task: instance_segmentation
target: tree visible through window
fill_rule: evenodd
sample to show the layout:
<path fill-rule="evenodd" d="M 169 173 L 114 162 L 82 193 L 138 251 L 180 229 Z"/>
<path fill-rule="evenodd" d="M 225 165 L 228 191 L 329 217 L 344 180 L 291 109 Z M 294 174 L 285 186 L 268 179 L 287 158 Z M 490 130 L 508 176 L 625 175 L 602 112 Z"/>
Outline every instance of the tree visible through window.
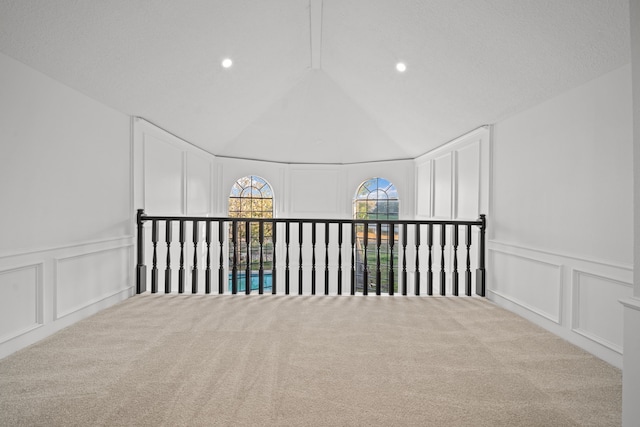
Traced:
<path fill-rule="evenodd" d="M 369 179 L 361 184 L 357 190 L 353 202 L 353 219 L 370 220 L 397 220 L 399 216 L 399 201 L 397 191 L 394 185 L 386 179 L 377 177 Z M 356 284 L 356 290 L 362 292 L 366 284 L 369 292 L 375 290 L 378 257 L 377 246 L 377 229 L 376 224 L 370 224 L 367 231 L 368 244 L 365 249 L 364 241 L 365 229 L 364 225 L 358 225 L 356 229 L 356 273 L 357 277 Z M 393 256 L 394 272 L 398 272 L 398 252 L 394 250 L 393 255 L 391 254 L 390 239 L 392 232 L 395 244 L 397 246 L 397 227 L 382 223 L 381 230 L 380 260 L 381 280 L 381 291 L 384 293 L 388 292 L 390 282 L 389 277 L 391 256 Z M 365 257 L 366 258 L 367 284 L 364 283 Z M 397 291 L 397 280 L 394 279 L 394 291 Z"/>
<path fill-rule="evenodd" d="M 229 199 L 229 216 L 241 218 L 269 218 L 273 217 L 273 196 L 271 188 L 267 182 L 262 178 L 257 176 L 246 176 L 237 180 L 232 187 Z"/>
<path fill-rule="evenodd" d="M 250 175 L 238 179 L 232 187 L 229 198 L 229 217 L 236 218 L 273 218 L 273 192 L 268 183 L 262 177 Z M 229 261 L 232 266 L 235 258 L 238 272 L 238 291 L 245 291 L 245 278 L 247 269 L 250 270 L 250 277 L 251 289 L 258 289 L 258 271 L 260 267 L 260 223 L 240 221 L 237 224 L 237 244 L 231 248 L 229 255 Z M 269 271 L 265 276 L 264 290 L 271 289 L 271 273 L 273 266 L 273 256 L 272 223 L 264 223 L 262 239 L 263 269 Z M 229 231 L 231 240 L 233 231 L 231 227 Z"/>
<path fill-rule="evenodd" d="M 356 193 L 354 200 L 354 219 L 398 219 L 398 211 L 399 203 L 397 191 L 394 185 L 384 178 L 372 178 L 361 184 Z"/>

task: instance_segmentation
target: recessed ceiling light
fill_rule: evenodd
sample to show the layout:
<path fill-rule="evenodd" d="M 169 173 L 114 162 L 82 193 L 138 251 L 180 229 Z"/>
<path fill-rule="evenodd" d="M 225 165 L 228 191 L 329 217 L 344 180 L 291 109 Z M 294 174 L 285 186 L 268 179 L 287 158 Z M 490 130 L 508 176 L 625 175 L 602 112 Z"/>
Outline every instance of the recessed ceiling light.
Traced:
<path fill-rule="evenodd" d="M 399 62 L 396 64 L 396 68 L 398 72 L 405 72 L 407 68 L 405 63 L 401 62 Z"/>
<path fill-rule="evenodd" d="M 231 59 L 227 58 L 225 58 L 222 62 L 221 64 L 223 68 L 229 68 L 233 65 L 233 61 Z"/>

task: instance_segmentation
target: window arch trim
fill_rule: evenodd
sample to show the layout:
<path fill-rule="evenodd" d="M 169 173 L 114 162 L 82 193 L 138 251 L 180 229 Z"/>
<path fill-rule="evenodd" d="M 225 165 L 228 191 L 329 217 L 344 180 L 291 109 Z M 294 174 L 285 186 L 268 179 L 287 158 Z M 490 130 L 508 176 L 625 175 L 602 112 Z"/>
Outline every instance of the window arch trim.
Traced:
<path fill-rule="evenodd" d="M 353 219 L 398 219 L 399 215 L 399 205 L 400 201 L 397 189 L 393 183 L 385 178 L 378 177 L 374 177 L 366 180 L 360 184 L 355 193 L 353 200 Z"/>
<path fill-rule="evenodd" d="M 246 175 L 235 181 L 231 188 L 228 198 L 228 216 L 232 217 L 255 218 L 270 218 L 274 217 L 273 192 L 272 186 L 263 178 L 257 175 Z"/>

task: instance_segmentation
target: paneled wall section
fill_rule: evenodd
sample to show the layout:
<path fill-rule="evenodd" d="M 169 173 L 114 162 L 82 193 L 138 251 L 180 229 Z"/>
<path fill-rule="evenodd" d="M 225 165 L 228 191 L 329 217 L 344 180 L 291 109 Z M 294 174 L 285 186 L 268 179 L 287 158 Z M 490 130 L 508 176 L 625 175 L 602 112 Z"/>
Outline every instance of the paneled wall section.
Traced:
<path fill-rule="evenodd" d="M 0 146 L 0 199 L 2 203 L 0 229 L 0 358 L 29 345 L 132 294 L 133 278 L 130 262 L 133 245 L 132 227 L 130 118 L 75 91 L 0 53 Z"/>
<path fill-rule="evenodd" d="M 214 156 L 192 145 L 140 118 L 133 118 L 135 176 L 135 209 L 144 208 L 147 214 L 211 216 L 214 211 Z"/>
<path fill-rule="evenodd" d="M 489 127 L 482 127 L 441 147 L 415 160 L 416 180 L 416 217 L 421 218 L 448 219 L 477 219 L 480 214 L 488 214 L 489 201 L 488 196 L 490 133 Z"/>
<path fill-rule="evenodd" d="M 552 99 L 495 124 L 492 142 L 492 202 L 489 229 L 489 298 L 578 345 L 616 366 L 622 367 L 623 339 L 623 308 L 619 301 L 632 295 L 633 271 L 631 230 L 633 226 L 632 184 L 631 83 L 629 66 L 625 66 Z"/>

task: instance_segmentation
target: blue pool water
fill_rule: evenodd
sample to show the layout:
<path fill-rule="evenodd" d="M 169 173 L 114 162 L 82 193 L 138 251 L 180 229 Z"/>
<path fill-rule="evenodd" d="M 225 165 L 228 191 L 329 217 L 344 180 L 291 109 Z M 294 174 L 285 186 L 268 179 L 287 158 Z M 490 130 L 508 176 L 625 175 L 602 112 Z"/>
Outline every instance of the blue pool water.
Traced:
<path fill-rule="evenodd" d="M 246 283 L 245 276 L 245 272 L 237 272 L 237 282 L 238 292 L 245 292 L 245 287 Z M 250 278 L 250 289 L 258 291 L 259 289 L 259 272 L 252 272 Z M 269 270 L 269 272 L 264 272 L 263 276 L 264 278 L 264 291 L 267 292 L 267 290 L 270 292 L 272 288 L 272 274 Z M 232 274 L 229 274 L 228 291 L 231 292 L 232 290 Z"/>

